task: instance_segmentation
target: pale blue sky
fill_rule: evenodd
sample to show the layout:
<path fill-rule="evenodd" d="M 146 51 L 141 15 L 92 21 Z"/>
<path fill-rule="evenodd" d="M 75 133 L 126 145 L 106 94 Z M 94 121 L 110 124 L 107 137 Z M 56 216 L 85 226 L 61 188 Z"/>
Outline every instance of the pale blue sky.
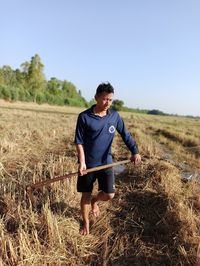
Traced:
<path fill-rule="evenodd" d="M 115 98 L 123 100 L 126 106 L 135 108 L 148 109 L 158 109 L 168 113 L 200 116 L 200 0 L 194 0 L 55 0 L 0 0 L 0 66 L 9 65 L 14 69 L 20 67 L 21 63 L 29 60 L 38 52 L 45 67 L 44 72 L 46 78 L 56 77 L 62 80 L 66 79 L 72 82 L 87 100 L 91 100 L 99 83 L 109 80 L 115 89 Z"/>

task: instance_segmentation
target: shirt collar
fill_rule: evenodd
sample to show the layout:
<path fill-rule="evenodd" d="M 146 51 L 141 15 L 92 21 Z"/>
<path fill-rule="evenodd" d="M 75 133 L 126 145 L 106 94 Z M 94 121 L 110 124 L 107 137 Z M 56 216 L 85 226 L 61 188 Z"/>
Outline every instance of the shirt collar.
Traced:
<path fill-rule="evenodd" d="M 93 113 L 94 107 L 97 105 L 95 104 L 93 105 L 92 105 L 90 109 L 90 113 L 94 115 L 94 111 Z M 107 115 L 109 115 L 111 112 L 110 107 L 107 111 Z"/>

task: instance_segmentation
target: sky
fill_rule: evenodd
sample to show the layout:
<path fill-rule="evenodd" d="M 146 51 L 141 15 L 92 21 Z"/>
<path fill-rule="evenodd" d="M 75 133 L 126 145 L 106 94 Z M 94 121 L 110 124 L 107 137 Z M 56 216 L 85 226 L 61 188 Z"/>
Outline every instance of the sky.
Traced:
<path fill-rule="evenodd" d="M 53 77 L 63 80 L 67 80 L 73 83 L 88 102 L 93 98 L 98 85 L 103 82 L 110 82 L 115 90 L 114 99 L 122 100 L 127 107 L 152 110 L 156 109 L 171 114 L 200 116 L 200 0 L 194 0 L 27 0 L 0 0 L 0 67 L 8 65 L 15 69 L 26 61 L 30 61 L 32 56 L 38 53 L 44 66 L 44 73 L 47 80 Z"/>

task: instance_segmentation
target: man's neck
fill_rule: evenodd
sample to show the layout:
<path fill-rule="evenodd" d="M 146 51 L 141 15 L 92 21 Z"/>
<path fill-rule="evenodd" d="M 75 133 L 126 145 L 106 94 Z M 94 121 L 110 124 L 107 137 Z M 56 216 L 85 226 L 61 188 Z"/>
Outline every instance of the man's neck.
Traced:
<path fill-rule="evenodd" d="M 93 113 L 98 116 L 102 117 L 107 115 L 107 110 L 104 110 L 100 109 L 96 104 L 93 109 Z"/>

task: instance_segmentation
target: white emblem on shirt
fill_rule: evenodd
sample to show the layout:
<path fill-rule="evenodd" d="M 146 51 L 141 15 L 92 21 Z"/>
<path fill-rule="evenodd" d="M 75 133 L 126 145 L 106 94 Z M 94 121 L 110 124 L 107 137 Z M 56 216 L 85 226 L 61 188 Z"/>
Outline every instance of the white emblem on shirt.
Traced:
<path fill-rule="evenodd" d="M 115 128 L 112 124 L 109 128 L 109 133 L 114 133 L 115 132 Z"/>

